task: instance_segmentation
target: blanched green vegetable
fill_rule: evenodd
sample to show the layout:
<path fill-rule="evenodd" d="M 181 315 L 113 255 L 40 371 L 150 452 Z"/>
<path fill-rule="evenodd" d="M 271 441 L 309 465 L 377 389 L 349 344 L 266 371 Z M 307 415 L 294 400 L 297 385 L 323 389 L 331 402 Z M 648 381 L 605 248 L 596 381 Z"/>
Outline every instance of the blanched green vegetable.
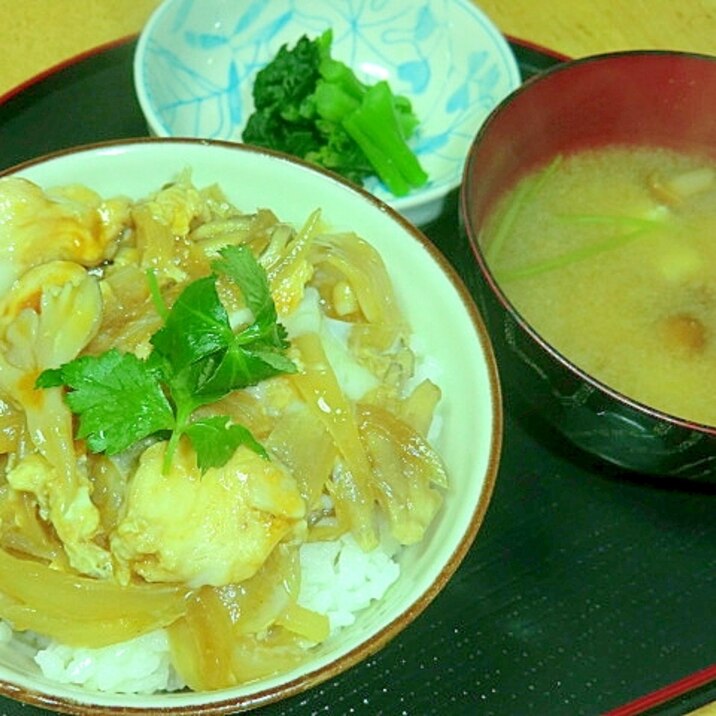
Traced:
<path fill-rule="evenodd" d="M 330 56 L 332 33 L 328 30 L 313 41 L 303 35 L 292 49 L 282 46 L 274 59 L 257 74 L 253 90 L 255 108 L 242 135 L 244 142 L 285 152 L 332 170 L 357 183 L 371 175 L 377 175 L 394 195 L 401 196 L 425 183 L 428 177 L 406 141 L 417 128 L 418 121 L 407 98 L 394 95 L 387 82 L 381 81 L 371 86 L 363 84 L 348 66 Z"/>

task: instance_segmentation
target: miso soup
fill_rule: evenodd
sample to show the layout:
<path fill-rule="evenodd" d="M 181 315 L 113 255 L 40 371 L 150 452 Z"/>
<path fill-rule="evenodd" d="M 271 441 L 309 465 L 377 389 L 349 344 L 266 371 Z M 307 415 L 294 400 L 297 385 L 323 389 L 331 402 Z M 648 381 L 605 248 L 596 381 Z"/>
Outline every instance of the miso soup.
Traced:
<path fill-rule="evenodd" d="M 636 400 L 676 416 L 711 425 L 716 425 L 716 165 L 710 160 L 662 149 L 611 147 L 563 156 L 520 181 L 503 199 L 488 223 L 481 242 L 489 267 L 509 300 L 535 330 L 569 360 L 602 382 Z"/>

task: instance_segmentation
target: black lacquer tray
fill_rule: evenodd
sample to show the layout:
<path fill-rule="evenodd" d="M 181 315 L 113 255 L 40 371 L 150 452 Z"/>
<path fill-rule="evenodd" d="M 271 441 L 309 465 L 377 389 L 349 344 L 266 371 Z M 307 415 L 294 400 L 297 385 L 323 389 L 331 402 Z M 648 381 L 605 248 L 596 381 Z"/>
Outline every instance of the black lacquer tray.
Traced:
<path fill-rule="evenodd" d="M 503 457 L 491 505 L 473 547 L 450 583 L 416 622 L 378 654 L 335 679 L 305 693 L 255 712 L 263 715 L 320 714 L 450 715 L 565 716 L 604 714 L 621 706 L 620 713 L 682 714 L 716 699 L 716 591 L 716 492 L 713 487 L 629 475 L 577 454 L 545 430 L 509 386 L 509 376 L 504 376 L 506 419 Z M 0 103 L 0 168 L 64 147 L 103 140 L 146 135 L 146 128 L 132 88 L 133 37 L 80 57 L 30 82 Z M 452 195 L 443 215 L 424 230 L 461 272 L 469 287 L 475 289 L 470 251 L 458 228 L 457 195 Z M 554 65 L 560 58 L 514 39 L 511 43 L 525 78 Z M 2 716 L 34 716 L 48 712 L 0 698 Z M 657 695 L 629 708 L 622 706 L 655 691 Z"/>

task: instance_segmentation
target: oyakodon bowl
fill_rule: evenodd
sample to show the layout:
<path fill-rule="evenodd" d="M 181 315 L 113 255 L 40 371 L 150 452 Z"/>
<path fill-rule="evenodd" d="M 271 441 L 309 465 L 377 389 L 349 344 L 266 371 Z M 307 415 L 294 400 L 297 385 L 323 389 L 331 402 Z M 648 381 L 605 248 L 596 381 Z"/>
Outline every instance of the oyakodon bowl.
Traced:
<path fill-rule="evenodd" d="M 418 4 L 410 2 L 354 3 L 347 0 L 273 0 L 259 5 L 243 0 L 165 0 L 151 17 L 140 36 L 134 60 L 134 83 L 139 103 L 152 133 L 158 136 L 187 136 L 238 141 L 253 108 L 252 87 L 257 71 L 272 60 L 283 43 L 292 48 L 303 33 L 313 40 L 329 27 L 333 33 L 332 56 L 344 62 L 368 85 L 386 79 L 395 93 L 408 97 L 421 123 L 410 144 L 430 178 L 427 184 L 400 198 L 393 195 L 374 177 L 366 179 L 365 187 L 417 225 L 423 225 L 440 215 L 447 194 L 459 186 L 470 142 L 490 110 L 521 82 L 518 64 L 505 38 L 491 21 L 471 0 L 427 0 Z"/>
<path fill-rule="evenodd" d="M 658 147 L 716 158 L 716 123 L 712 120 L 716 101 L 716 58 L 670 51 L 629 51 L 568 61 L 535 77 L 503 101 L 483 125 L 470 150 L 460 198 L 461 225 L 472 246 L 480 280 L 479 301 L 494 344 L 506 391 L 516 391 L 531 404 L 533 413 L 586 452 L 631 471 L 706 481 L 716 480 L 716 426 L 704 425 L 678 418 L 626 397 L 585 373 L 554 348 L 530 325 L 511 303 L 487 264 L 482 241 L 489 216 L 505 193 L 532 170 L 545 166 L 558 155 L 610 145 Z"/>
<path fill-rule="evenodd" d="M 92 692 L 76 686 L 55 683 L 42 676 L 29 656 L 0 641 L 0 693 L 19 700 L 68 713 L 106 714 L 127 713 L 223 714 L 255 707 L 299 693 L 338 674 L 372 654 L 409 625 L 446 584 L 468 550 L 484 517 L 497 471 L 501 441 L 502 411 L 496 369 L 487 332 L 467 290 L 441 255 L 419 231 L 371 195 L 295 160 L 235 144 L 194 140 L 148 139 L 81 147 L 34 160 L 1 174 L 23 176 L 44 187 L 81 183 L 105 196 L 122 195 L 141 199 L 190 168 L 195 186 L 219 185 L 239 208 L 249 211 L 268 206 L 283 220 L 301 226 L 311 211 L 319 206 L 330 229 L 356 231 L 378 249 L 389 270 L 401 305 L 421 345 L 421 354 L 432 356 L 443 395 L 439 417 L 443 422 L 437 444 L 446 464 L 451 483 L 441 510 L 423 543 L 405 549 L 401 555 L 402 575 L 385 596 L 308 656 L 300 668 L 243 686 L 216 691 L 123 695 Z"/>

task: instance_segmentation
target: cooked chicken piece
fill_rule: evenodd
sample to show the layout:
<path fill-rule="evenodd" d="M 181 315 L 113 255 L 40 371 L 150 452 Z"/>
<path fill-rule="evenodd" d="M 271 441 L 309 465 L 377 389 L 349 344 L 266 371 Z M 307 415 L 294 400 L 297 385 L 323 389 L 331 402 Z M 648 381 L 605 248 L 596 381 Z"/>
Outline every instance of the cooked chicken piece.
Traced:
<path fill-rule="evenodd" d="M 97 332 L 103 306 L 97 281 L 77 264 L 65 261 L 55 261 L 32 268 L 17 281 L 0 305 L 0 396 L 24 411 L 29 436 L 35 451 L 27 451 L 7 476 L 13 489 L 34 494 L 42 517 L 53 525 L 63 544 L 71 565 L 81 573 L 102 577 L 111 576 L 112 565 L 109 553 L 94 542 L 99 525 L 99 513 L 90 500 L 90 483 L 84 470 L 80 469 L 73 434 L 73 418 L 59 388 L 35 389 L 35 379 L 42 370 L 55 367 L 76 357 Z"/>
<path fill-rule="evenodd" d="M 264 562 L 277 543 L 303 531 L 305 527 L 305 506 L 293 477 L 277 463 L 263 458 L 245 446 L 239 447 L 224 468 L 210 468 L 202 475 L 197 467 L 195 454 L 187 441 L 183 441 L 173 458 L 170 470 L 164 475 L 162 468 L 166 446 L 165 442 L 155 443 L 143 453 L 128 487 L 126 514 L 111 537 L 111 549 L 126 579 L 132 571 L 152 582 L 186 582 L 192 586 L 236 583 L 251 577 Z"/>
<path fill-rule="evenodd" d="M 120 199 L 105 201 L 86 188 L 70 187 L 54 193 L 46 192 L 30 181 L 17 177 L 0 178 L 0 295 L 4 295 L 14 280 L 30 267 L 53 260 L 75 261 L 85 266 L 94 266 L 111 257 L 128 218 L 127 201 Z"/>
<path fill-rule="evenodd" d="M 18 367 L 30 370 L 56 367 L 75 358 L 97 333 L 102 317 L 102 300 L 98 282 L 80 265 L 71 261 L 56 260 L 35 266 L 22 274 L 0 300 L 0 338 L 8 351 L 8 359 Z"/>

